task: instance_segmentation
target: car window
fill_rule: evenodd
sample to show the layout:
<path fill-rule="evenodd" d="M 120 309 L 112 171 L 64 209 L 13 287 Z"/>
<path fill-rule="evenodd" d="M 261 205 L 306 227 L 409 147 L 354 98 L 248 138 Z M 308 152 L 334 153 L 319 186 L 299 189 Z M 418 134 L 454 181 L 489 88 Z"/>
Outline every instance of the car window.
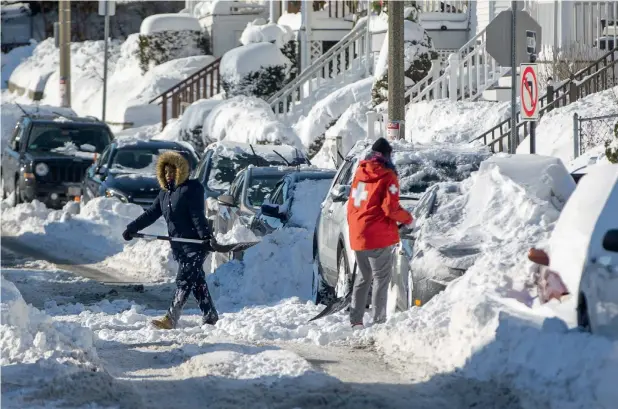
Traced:
<path fill-rule="evenodd" d="M 102 127 L 75 126 L 68 124 L 54 124 L 34 123 L 30 132 L 28 143 L 28 150 L 33 151 L 55 151 L 62 152 L 70 150 L 77 150 L 100 153 L 111 143 L 112 139 L 111 135 L 107 129 Z"/>
<path fill-rule="evenodd" d="M 195 179 L 199 180 L 203 185 L 205 181 L 205 175 L 211 154 L 210 150 L 209 152 L 205 153 L 205 154 L 202 159 L 199 163 L 196 169 L 195 174 Z"/>
<path fill-rule="evenodd" d="M 234 202 L 238 204 L 240 197 L 245 177 L 245 173 L 243 172 L 243 173 L 239 174 L 230 187 L 230 191 L 229 194 L 234 197 Z"/>
<path fill-rule="evenodd" d="M 253 175 L 248 185 L 247 192 L 247 204 L 255 208 L 260 208 L 266 196 L 267 195 L 273 192 L 277 184 L 281 180 L 282 174 L 275 174 L 273 175 L 258 175 L 260 176 Z"/>
<path fill-rule="evenodd" d="M 336 180 L 335 185 L 349 185 L 352 183 L 354 164 L 357 162 L 353 160 L 348 160 L 344 165 Z"/>
<path fill-rule="evenodd" d="M 19 150 L 19 144 L 22 138 L 23 130 L 23 125 L 19 124 L 14 128 L 14 130 L 12 136 L 10 145 L 12 149 L 16 151 Z"/>
<path fill-rule="evenodd" d="M 134 147 L 132 148 L 125 148 L 117 150 L 112 158 L 111 169 L 113 171 L 135 173 L 156 174 L 156 165 L 160 155 L 169 149 L 156 149 L 144 147 Z M 189 163 L 191 169 L 195 169 L 196 161 L 189 151 L 174 151 L 181 154 Z"/>
<path fill-rule="evenodd" d="M 112 149 L 110 144 L 104 151 L 100 157 L 97 163 L 97 166 L 107 165 L 110 155 Z"/>
<path fill-rule="evenodd" d="M 281 180 L 276 187 L 269 201 L 273 204 L 281 205 L 284 203 L 283 196 L 283 190 L 284 184 Z"/>

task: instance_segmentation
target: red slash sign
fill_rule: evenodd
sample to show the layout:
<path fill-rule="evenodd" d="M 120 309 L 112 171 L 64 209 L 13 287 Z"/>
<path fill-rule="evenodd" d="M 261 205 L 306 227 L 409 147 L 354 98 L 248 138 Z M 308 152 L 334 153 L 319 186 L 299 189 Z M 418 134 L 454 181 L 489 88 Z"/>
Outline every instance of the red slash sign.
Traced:
<path fill-rule="evenodd" d="M 531 117 L 535 116 L 538 102 L 537 98 L 538 94 L 538 84 L 535 72 L 531 66 L 526 66 L 521 77 L 521 105 L 526 117 Z"/>

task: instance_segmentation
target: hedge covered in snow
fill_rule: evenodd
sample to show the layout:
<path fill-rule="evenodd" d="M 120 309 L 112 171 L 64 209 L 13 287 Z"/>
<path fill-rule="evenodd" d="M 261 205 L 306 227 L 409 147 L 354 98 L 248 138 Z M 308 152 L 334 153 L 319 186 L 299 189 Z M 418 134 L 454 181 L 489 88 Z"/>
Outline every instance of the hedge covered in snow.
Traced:
<path fill-rule="evenodd" d="M 431 69 L 432 63 L 438 56 L 434 49 L 431 38 L 423 28 L 418 21 L 419 9 L 415 6 L 405 8 L 404 35 L 404 62 L 406 82 L 406 88 L 411 87 L 426 76 Z M 388 101 L 388 39 L 386 39 L 383 44 L 377 64 L 374 77 L 375 81 L 372 91 L 372 102 L 375 107 Z M 381 18 L 388 18 L 384 10 Z"/>
<path fill-rule="evenodd" d="M 206 32 L 191 30 L 171 31 L 171 30 L 139 35 L 139 46 L 137 50 L 137 55 L 142 73 L 146 73 L 152 67 L 175 59 L 201 55 L 210 55 L 210 43 L 208 35 Z"/>

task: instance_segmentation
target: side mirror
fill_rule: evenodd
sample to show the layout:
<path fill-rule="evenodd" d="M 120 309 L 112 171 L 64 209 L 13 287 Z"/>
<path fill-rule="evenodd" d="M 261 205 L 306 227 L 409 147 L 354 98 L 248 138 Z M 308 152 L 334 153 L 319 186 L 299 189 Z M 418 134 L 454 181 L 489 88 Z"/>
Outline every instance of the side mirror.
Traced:
<path fill-rule="evenodd" d="M 279 213 L 279 207 L 275 205 L 266 204 L 262 204 L 261 209 L 262 214 L 269 217 L 273 217 L 278 219 L 282 219 L 283 215 Z"/>
<path fill-rule="evenodd" d="M 218 196 L 217 201 L 222 205 L 230 207 L 236 207 L 234 199 L 234 197 L 230 195 L 225 194 L 223 195 Z"/>
<path fill-rule="evenodd" d="M 549 257 L 545 251 L 539 249 L 531 248 L 529 251 L 528 255 L 528 259 L 533 262 L 540 265 L 544 266 L 548 266 L 550 262 L 550 261 Z"/>
<path fill-rule="evenodd" d="M 618 229 L 613 229 L 608 231 L 605 235 L 603 239 L 603 243 L 602 244 L 604 249 L 611 252 L 617 252 L 618 254 Z"/>
<path fill-rule="evenodd" d="M 337 185 L 339 186 L 335 186 L 330 192 L 330 195 L 333 202 L 343 202 L 347 201 L 349 196 L 350 190 L 350 186 L 344 185 Z"/>

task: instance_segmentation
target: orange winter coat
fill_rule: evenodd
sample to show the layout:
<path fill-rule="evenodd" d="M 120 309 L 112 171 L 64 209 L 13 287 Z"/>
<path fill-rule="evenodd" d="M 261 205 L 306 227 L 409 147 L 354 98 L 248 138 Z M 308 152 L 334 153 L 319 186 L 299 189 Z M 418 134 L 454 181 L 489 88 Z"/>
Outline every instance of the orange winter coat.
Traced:
<path fill-rule="evenodd" d="M 399 184 L 397 176 L 393 170 L 387 168 L 377 160 L 361 160 L 355 175 L 351 188 L 350 196 L 347 205 L 347 216 L 351 248 L 355 251 L 368 250 L 387 247 L 399 242 L 399 233 L 397 223 L 410 224 L 413 220 L 411 214 L 400 206 L 399 199 Z"/>

